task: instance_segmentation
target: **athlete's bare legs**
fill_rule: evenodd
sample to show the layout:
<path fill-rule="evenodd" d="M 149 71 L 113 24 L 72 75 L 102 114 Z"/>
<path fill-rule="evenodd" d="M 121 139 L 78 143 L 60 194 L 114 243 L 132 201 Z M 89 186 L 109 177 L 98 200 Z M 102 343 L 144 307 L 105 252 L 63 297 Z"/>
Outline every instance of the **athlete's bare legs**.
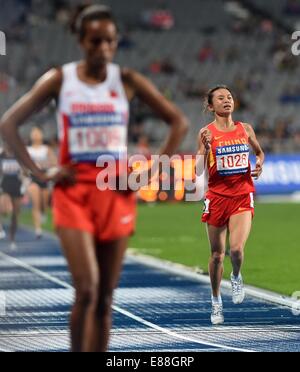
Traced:
<path fill-rule="evenodd" d="M 249 236 L 251 230 L 252 220 L 252 215 L 251 211 L 249 211 L 244 213 L 235 215 L 230 218 L 229 225 L 230 239 L 231 255 L 231 259 L 233 270 L 231 275 L 232 293 L 232 299 L 234 304 L 240 304 L 244 301 L 245 293 L 241 271 L 244 259 L 244 250 L 246 242 Z"/>
<path fill-rule="evenodd" d="M 37 236 L 39 236 L 42 234 L 41 221 L 41 215 L 42 201 L 41 190 L 40 188 L 37 184 L 33 183 L 28 187 L 28 192 L 32 202 L 32 212 L 33 222 L 35 230 Z"/>
<path fill-rule="evenodd" d="M 127 238 L 119 241 L 100 245 L 96 244 L 92 234 L 73 229 L 59 228 L 58 232 L 71 272 L 76 293 L 75 303 L 73 308 L 71 320 L 72 352 L 103 352 L 107 351 L 110 331 L 111 327 L 111 308 L 113 296 L 113 292 L 117 285 L 125 252 L 127 247 Z"/>
<path fill-rule="evenodd" d="M 41 189 L 41 196 L 42 200 L 41 211 L 42 212 L 41 223 L 43 224 L 46 222 L 47 218 L 47 211 L 49 207 L 50 197 L 50 192 L 48 188 L 44 189 Z"/>
<path fill-rule="evenodd" d="M 215 227 L 211 225 L 207 225 L 207 230 L 210 244 L 211 248 L 211 256 L 209 264 L 209 271 L 212 289 L 213 297 L 220 297 L 220 287 L 223 275 L 224 269 L 224 264 L 226 245 L 227 230 L 227 226 L 221 227 L 222 228 Z"/>
<path fill-rule="evenodd" d="M 13 208 L 11 220 L 10 233 L 10 239 L 12 244 L 11 248 L 16 248 L 14 244 L 15 244 L 15 237 L 18 226 L 18 220 L 21 208 L 22 199 L 20 198 L 12 198 L 12 204 Z"/>
<path fill-rule="evenodd" d="M 227 230 L 227 226 L 219 228 L 208 224 L 207 227 L 208 235 L 211 247 L 211 256 L 209 264 L 209 271 L 211 283 L 212 291 L 212 306 L 211 321 L 213 325 L 218 325 L 224 323 L 223 308 L 222 299 L 220 289 L 222 279 L 224 270 L 224 264 L 226 244 Z"/>
<path fill-rule="evenodd" d="M 91 336 L 86 338 L 84 345 L 84 351 L 103 352 L 108 350 L 109 337 L 112 324 L 112 314 L 113 292 L 117 288 L 122 267 L 124 257 L 128 244 L 128 238 L 125 238 L 118 241 L 104 244 L 98 244 L 97 251 L 98 264 L 100 269 L 100 282 L 98 302 L 97 306 L 89 321 L 90 321 L 85 332 Z"/>
<path fill-rule="evenodd" d="M 244 213 L 235 215 L 230 218 L 228 228 L 229 226 L 229 230 L 230 236 L 229 238 L 231 251 L 231 259 L 233 270 L 233 274 L 235 277 L 239 276 L 244 259 L 244 249 L 251 230 L 252 224 L 252 215 L 251 211 L 249 211 Z"/>

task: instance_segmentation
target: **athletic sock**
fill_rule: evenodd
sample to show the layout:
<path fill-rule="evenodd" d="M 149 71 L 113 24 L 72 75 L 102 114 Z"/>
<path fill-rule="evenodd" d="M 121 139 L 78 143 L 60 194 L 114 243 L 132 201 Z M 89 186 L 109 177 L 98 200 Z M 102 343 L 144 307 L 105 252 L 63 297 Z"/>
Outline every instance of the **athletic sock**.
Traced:
<path fill-rule="evenodd" d="M 231 277 L 232 279 L 238 281 L 236 280 L 240 280 L 242 277 L 240 273 L 239 274 L 238 276 L 235 276 L 232 272 Z"/>
<path fill-rule="evenodd" d="M 216 297 L 212 296 L 212 303 L 215 304 L 222 304 L 222 298 L 220 294 L 218 297 Z"/>

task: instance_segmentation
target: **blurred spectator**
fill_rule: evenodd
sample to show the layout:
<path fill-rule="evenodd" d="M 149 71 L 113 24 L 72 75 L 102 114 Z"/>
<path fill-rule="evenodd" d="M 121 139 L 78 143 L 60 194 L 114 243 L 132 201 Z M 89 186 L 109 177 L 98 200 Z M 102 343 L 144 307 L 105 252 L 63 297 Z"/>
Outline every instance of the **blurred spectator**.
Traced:
<path fill-rule="evenodd" d="M 258 123 L 255 129 L 257 137 L 263 149 L 266 153 L 271 153 L 272 151 L 272 144 L 273 138 L 272 131 L 270 128 L 266 118 L 262 118 Z"/>
<path fill-rule="evenodd" d="M 260 92 L 263 88 L 263 77 L 261 73 L 257 71 L 250 71 L 249 76 L 247 83 L 247 87 L 248 91 L 253 92 L 251 93 L 256 93 Z"/>
<path fill-rule="evenodd" d="M 165 30 L 169 30 L 173 28 L 175 24 L 175 22 L 174 18 L 172 14 L 169 10 L 156 10 L 152 15 L 152 19 L 151 21 L 154 28 Z"/>
<path fill-rule="evenodd" d="M 249 106 L 245 97 L 245 94 L 247 90 L 247 82 L 246 78 L 241 75 L 237 75 L 234 80 L 232 86 L 233 91 L 234 93 L 235 105 L 235 109 L 238 111 L 243 111 L 249 109 Z"/>
<path fill-rule="evenodd" d="M 273 62 L 275 66 L 278 70 L 292 70 L 292 71 L 297 68 L 298 64 L 298 59 L 292 54 L 290 49 L 291 45 L 290 44 L 290 40 L 288 37 L 281 35 L 281 37 L 277 36 L 274 43 L 271 48 L 270 52 L 273 58 Z"/>
<path fill-rule="evenodd" d="M 287 0 L 287 2 L 284 8 L 284 13 L 291 16 L 298 15 L 300 15 L 300 4 L 298 0 Z"/>
<path fill-rule="evenodd" d="M 273 59 L 275 66 L 278 70 L 288 70 L 293 71 L 297 68 L 298 64 L 297 57 L 293 56 L 290 50 L 280 50 L 274 54 L 274 58 Z"/>
<path fill-rule="evenodd" d="M 128 50 L 133 48 L 135 45 L 134 41 L 132 39 L 129 31 L 127 29 L 121 36 L 119 42 L 119 48 L 122 49 Z"/>
<path fill-rule="evenodd" d="M 58 10 L 56 14 L 56 20 L 61 24 L 65 26 L 67 26 L 69 24 L 71 16 L 71 13 L 70 9 L 66 8 L 62 8 Z"/>
<path fill-rule="evenodd" d="M 156 60 L 151 63 L 149 67 L 149 71 L 154 74 L 161 74 L 159 73 L 170 75 L 176 73 L 176 68 L 172 61 L 171 60 L 167 58 L 168 59 L 160 60 Z"/>
<path fill-rule="evenodd" d="M 256 126 L 255 130 L 257 135 L 262 136 L 270 136 L 272 132 L 270 128 L 269 124 L 266 118 L 267 117 L 262 117 L 264 118 L 261 118 Z"/>
<path fill-rule="evenodd" d="M 174 28 L 175 24 L 175 20 L 173 15 L 171 11 L 167 9 L 159 9 L 155 10 L 147 10 L 143 12 L 141 18 L 142 22 L 142 26 L 143 26 L 148 29 L 163 30 L 170 30 Z"/>
<path fill-rule="evenodd" d="M 234 92 L 238 95 L 240 95 L 244 93 L 247 89 L 247 80 L 245 76 L 241 75 L 236 75 L 233 82 L 233 86 Z"/>
<path fill-rule="evenodd" d="M 271 19 L 263 19 L 260 24 L 260 31 L 264 34 L 272 34 L 274 30 L 274 25 Z"/>
<path fill-rule="evenodd" d="M 214 49 L 212 45 L 209 41 L 206 41 L 202 48 L 200 49 L 198 57 L 199 62 L 202 63 L 209 61 L 215 61 L 216 59 L 216 54 Z"/>
<path fill-rule="evenodd" d="M 7 40 L 23 41 L 27 40 L 28 36 L 28 30 L 26 24 L 31 5 L 31 0 L 11 0 L 7 1 L 1 1 L 0 21 L 0 25 L 1 30 L 6 32 Z"/>
<path fill-rule="evenodd" d="M 294 134 L 293 136 L 294 140 L 295 150 L 299 152 L 300 152 L 300 129 L 297 129 Z"/>
<path fill-rule="evenodd" d="M 48 142 L 48 144 L 51 148 L 56 156 L 57 157 L 59 157 L 59 141 L 57 136 L 53 136 L 55 137 L 50 138 Z"/>
<path fill-rule="evenodd" d="M 159 85 L 159 89 L 162 93 L 167 99 L 172 101 L 173 100 L 176 93 L 177 92 L 175 92 L 171 89 L 170 88 L 168 85 Z"/>
<path fill-rule="evenodd" d="M 167 58 L 162 61 L 162 71 L 164 74 L 171 75 L 176 73 L 177 71 L 176 67 L 173 62 L 172 62 L 170 58 Z"/>
<path fill-rule="evenodd" d="M 240 94 L 239 95 L 235 97 L 235 107 L 236 111 L 241 111 L 250 110 L 250 109 L 249 105 L 244 97 Z"/>
<path fill-rule="evenodd" d="M 157 74 L 161 73 L 162 68 L 161 66 L 161 62 L 162 61 L 156 60 L 152 62 L 151 63 L 149 67 L 149 72 L 153 74 Z"/>
<path fill-rule="evenodd" d="M 300 85 L 292 86 L 294 85 L 290 85 L 285 88 L 284 88 L 283 92 L 280 96 L 280 103 L 283 104 L 299 104 L 300 102 Z"/>
<path fill-rule="evenodd" d="M 194 98 L 198 99 L 202 99 L 205 95 L 208 90 L 207 86 L 202 84 L 200 84 L 193 79 L 188 79 L 179 85 L 179 88 L 187 98 L 194 99 Z"/>
<path fill-rule="evenodd" d="M 244 18 L 234 20 L 231 25 L 231 30 L 234 34 L 239 33 L 248 35 L 256 32 L 258 28 L 257 26 L 258 24 L 258 20 L 255 16 L 248 14 L 248 16 Z"/>
<path fill-rule="evenodd" d="M 223 57 L 227 63 L 231 63 L 235 62 L 239 60 L 241 56 L 241 52 L 236 46 L 232 45 L 228 48 L 228 49 L 224 51 L 224 55 Z"/>
<path fill-rule="evenodd" d="M 4 93 L 7 93 L 8 89 L 9 91 L 8 82 L 4 74 L 1 74 L 0 77 L 0 91 Z"/>
<path fill-rule="evenodd" d="M 12 77 L 5 73 L 0 72 L 0 92 L 5 93 L 6 93 L 12 89 L 14 89 L 16 86 L 16 80 Z"/>
<path fill-rule="evenodd" d="M 280 140 L 290 138 L 291 136 L 290 124 L 288 121 L 281 119 L 280 119 L 276 121 L 274 131 L 274 136 L 275 138 Z"/>

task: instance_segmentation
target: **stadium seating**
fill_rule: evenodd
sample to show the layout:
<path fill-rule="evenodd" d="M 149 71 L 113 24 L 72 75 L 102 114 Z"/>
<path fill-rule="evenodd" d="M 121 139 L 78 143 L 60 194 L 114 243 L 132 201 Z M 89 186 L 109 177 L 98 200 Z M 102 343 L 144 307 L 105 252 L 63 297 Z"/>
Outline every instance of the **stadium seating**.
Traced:
<path fill-rule="evenodd" d="M 208 114 L 203 114 L 201 97 L 190 98 L 182 87 L 188 82 L 205 90 L 216 84 L 226 84 L 236 89 L 237 78 L 246 80 L 246 88 L 237 92 L 246 104 L 246 108 L 235 114 L 239 119 L 257 124 L 264 116 L 273 128 L 278 118 L 291 119 L 293 123 L 292 131 L 300 130 L 300 111 L 297 104 L 280 104 L 280 97 L 290 86 L 297 88 L 295 76 L 299 76 L 300 69 L 298 61 L 293 69 L 278 68 L 273 49 L 276 32 L 264 33 L 256 26 L 249 32 L 241 32 L 231 27 L 238 20 L 225 10 L 224 2 L 220 0 L 183 1 L 169 0 L 162 3 L 175 15 L 175 29 L 163 32 L 142 28 L 140 21 L 143 11 L 159 7 L 160 2 L 133 0 L 126 2 L 119 0 L 107 0 L 102 1 L 112 6 L 122 30 L 130 30 L 129 34 L 134 46 L 120 50 L 116 58 L 118 63 L 137 69 L 148 75 L 162 91 L 168 91 L 171 97 L 185 112 L 193 125 L 182 149 L 186 151 L 195 151 L 195 137 L 200 127 L 211 119 Z M 39 0 L 33 1 L 31 20 L 27 26 L 29 32 L 26 41 L 10 40 L 8 49 L 9 57 L 0 59 L 0 69 L 17 80 L 17 86 L 8 92 L 0 92 L 0 112 L 2 112 L 22 94 L 25 90 L 29 88 L 38 76 L 49 68 L 79 58 L 80 52 L 75 39 L 68 32 L 66 25 L 60 23 L 53 18 L 54 11 L 49 4 L 41 9 Z M 151 62 L 165 60 L 171 61 L 176 71 L 172 74 L 154 73 L 150 71 Z M 265 11 L 269 11 L 271 15 L 276 11 L 276 16 L 282 13 L 283 1 L 276 0 L 276 6 L 257 0 L 252 0 L 253 4 L 263 6 Z M 208 43 L 212 46 L 215 55 L 213 59 L 199 62 L 199 50 Z M 51 129 L 51 136 L 55 126 L 52 116 L 44 114 L 35 118 L 35 125 L 45 119 Z M 161 126 L 157 125 L 151 131 L 155 146 L 163 134 Z M 257 73 L 262 85 L 259 89 L 249 89 L 249 83 Z M 154 119 L 149 118 L 145 124 L 145 132 L 149 131 L 149 125 Z M 285 147 L 293 151 L 293 146 L 289 140 Z"/>

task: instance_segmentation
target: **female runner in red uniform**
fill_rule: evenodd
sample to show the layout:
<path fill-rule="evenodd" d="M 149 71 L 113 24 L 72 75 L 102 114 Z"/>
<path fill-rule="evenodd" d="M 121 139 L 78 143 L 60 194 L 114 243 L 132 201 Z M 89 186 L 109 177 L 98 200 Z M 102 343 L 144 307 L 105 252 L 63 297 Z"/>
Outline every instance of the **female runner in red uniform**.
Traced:
<path fill-rule="evenodd" d="M 212 288 L 212 313 L 211 318 L 212 324 L 220 324 L 224 322 L 223 309 L 220 287 L 224 269 L 223 265 L 225 254 L 227 233 L 230 234 L 231 259 L 233 270 L 231 277 L 233 302 L 238 305 L 243 302 L 245 296 L 241 271 L 244 258 L 244 248 L 250 232 L 254 213 L 254 200 L 253 196 L 255 189 L 252 177 L 257 178 L 261 175 L 264 161 L 264 154 L 251 125 L 234 121 L 232 117 L 234 110 L 234 100 L 230 89 L 224 86 L 219 86 L 210 90 L 207 97 L 207 109 L 215 114 L 215 121 L 202 129 L 199 136 L 199 155 L 205 156 L 209 176 L 208 185 L 209 189 L 206 196 L 205 205 L 202 221 L 207 224 L 208 235 L 212 253 L 209 265 L 209 270 Z M 250 144 L 256 155 L 256 168 L 252 172 L 249 160 Z"/>
<path fill-rule="evenodd" d="M 145 77 L 133 70 L 120 67 L 112 63 L 118 44 L 118 33 L 116 24 L 109 7 L 94 5 L 82 9 L 76 18 L 74 28 L 85 57 L 83 61 L 66 65 L 61 68 L 52 70 L 42 77 L 31 90 L 4 115 L 1 125 L 1 133 L 23 165 L 31 171 L 32 175 L 42 182 L 50 180 L 56 182 L 53 198 L 54 222 L 70 268 L 76 292 L 76 297 L 71 319 L 72 351 L 106 351 L 108 346 L 113 296 L 113 292 L 118 282 L 124 255 L 128 244 L 128 237 L 134 232 L 136 213 L 135 195 L 131 193 L 123 193 L 109 190 L 101 191 L 96 188 L 96 179 L 100 169 L 95 166 L 99 155 L 115 156 L 118 161 L 118 154 L 124 155 L 127 144 L 127 129 L 129 113 L 129 101 L 136 96 L 150 106 L 170 127 L 170 134 L 160 153 L 170 155 L 175 152 L 185 135 L 188 127 L 187 121 L 181 111 L 168 101 Z M 45 175 L 31 159 L 18 133 L 18 127 L 39 108 L 46 104 L 52 98 L 56 99 L 58 109 L 60 146 L 60 167 L 55 174 Z"/>

